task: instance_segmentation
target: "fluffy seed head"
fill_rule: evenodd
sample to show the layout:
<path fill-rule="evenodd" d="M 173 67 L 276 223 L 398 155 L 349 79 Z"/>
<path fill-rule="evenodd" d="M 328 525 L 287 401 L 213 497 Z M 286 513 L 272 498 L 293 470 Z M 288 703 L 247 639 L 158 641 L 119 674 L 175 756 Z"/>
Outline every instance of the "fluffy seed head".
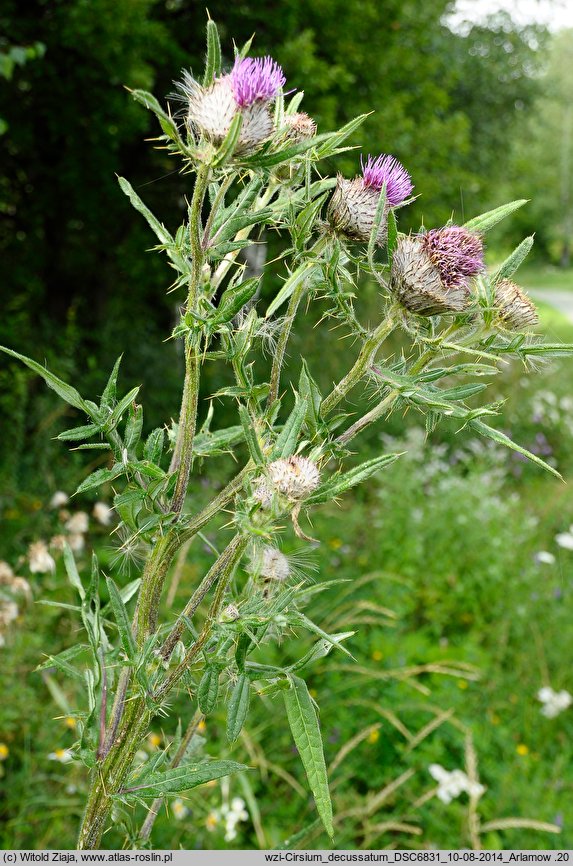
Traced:
<path fill-rule="evenodd" d="M 271 57 L 267 56 L 259 59 L 247 58 L 237 58 L 229 77 L 236 104 L 243 108 L 251 106 L 257 101 L 270 102 L 276 97 L 278 91 L 284 84 L 286 79 L 280 66 Z"/>
<path fill-rule="evenodd" d="M 402 165 L 395 157 L 383 154 L 375 158 L 369 155 L 365 165 L 361 159 L 363 179 L 362 177 L 363 186 L 379 191 L 386 185 L 386 197 L 390 206 L 395 207 L 403 203 L 413 191 L 413 185 L 410 175 Z"/>
<path fill-rule="evenodd" d="M 316 134 L 317 128 L 316 122 L 306 112 L 300 112 L 289 115 L 286 115 L 284 119 L 288 128 L 287 137 L 295 142 L 299 142 L 307 140 L 311 138 Z"/>
<path fill-rule="evenodd" d="M 295 455 L 285 459 L 279 459 L 271 463 L 268 468 L 268 474 L 271 481 L 281 494 L 290 499 L 302 499 L 309 495 L 319 484 L 320 477 L 318 469 L 312 461 L 305 457 Z"/>
<path fill-rule="evenodd" d="M 329 204 L 327 216 L 335 231 L 352 239 L 365 242 L 369 240 L 374 224 L 380 193 L 378 189 L 365 185 L 362 178 L 347 179 L 338 174 L 337 183 Z M 384 245 L 387 234 L 387 213 L 390 207 L 386 201 L 385 212 L 378 229 L 376 241 L 378 245 Z"/>
<path fill-rule="evenodd" d="M 439 269 L 432 261 L 425 248 L 422 238 L 409 236 L 399 238 L 393 257 L 390 281 L 390 289 L 402 305 L 412 312 L 419 315 L 428 316 L 452 312 L 462 312 L 468 303 L 469 293 L 465 284 L 448 286 L 443 283 Z"/>
<path fill-rule="evenodd" d="M 510 330 L 523 331 L 538 324 L 539 320 L 536 308 L 525 292 L 516 284 L 508 279 L 504 279 L 495 287 L 495 305 L 498 310 L 500 319 L 504 326 Z"/>
<path fill-rule="evenodd" d="M 270 580 L 285 581 L 289 576 L 291 572 L 290 566 L 287 558 L 282 552 L 275 548 L 270 546 L 265 546 L 259 554 L 257 560 L 258 571 L 262 577 Z"/>
<path fill-rule="evenodd" d="M 422 236 L 423 247 L 432 262 L 437 268 L 444 286 L 448 289 L 453 289 L 462 287 L 467 288 L 471 277 L 475 276 L 484 269 L 483 250 L 483 245 L 480 237 L 464 228 L 457 226 L 448 226 L 440 229 L 432 229 Z"/>

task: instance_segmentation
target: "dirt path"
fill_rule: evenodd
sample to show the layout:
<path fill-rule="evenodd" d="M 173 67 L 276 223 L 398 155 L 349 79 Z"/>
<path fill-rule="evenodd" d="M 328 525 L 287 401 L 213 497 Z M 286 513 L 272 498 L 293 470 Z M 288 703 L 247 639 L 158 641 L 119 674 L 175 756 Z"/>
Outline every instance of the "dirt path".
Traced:
<path fill-rule="evenodd" d="M 549 304 L 564 314 L 569 321 L 573 322 L 573 292 L 567 290 L 555 289 L 532 289 L 528 291 L 532 297 Z"/>

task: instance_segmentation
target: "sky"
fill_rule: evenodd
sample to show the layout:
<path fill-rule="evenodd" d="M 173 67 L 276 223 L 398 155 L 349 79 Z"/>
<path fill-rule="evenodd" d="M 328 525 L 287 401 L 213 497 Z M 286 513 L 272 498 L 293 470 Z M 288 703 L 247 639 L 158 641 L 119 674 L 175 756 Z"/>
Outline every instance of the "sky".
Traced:
<path fill-rule="evenodd" d="M 573 28 L 573 0 L 458 0 L 454 14 L 449 19 L 454 26 L 465 20 L 478 21 L 490 13 L 502 10 L 508 11 L 519 24 L 538 23 L 544 24 L 555 30 L 569 27 Z"/>

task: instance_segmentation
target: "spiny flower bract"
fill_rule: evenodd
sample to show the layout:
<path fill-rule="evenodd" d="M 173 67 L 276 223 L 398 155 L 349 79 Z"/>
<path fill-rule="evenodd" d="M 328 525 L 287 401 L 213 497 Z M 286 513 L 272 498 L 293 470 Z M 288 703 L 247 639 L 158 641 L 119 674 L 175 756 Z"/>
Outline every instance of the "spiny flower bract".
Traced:
<path fill-rule="evenodd" d="M 413 185 L 410 175 L 399 161 L 391 155 L 383 154 L 375 158 L 369 155 L 365 164 L 361 159 L 363 179 L 363 185 L 379 192 L 385 184 L 387 202 L 391 207 L 395 207 L 403 203 L 413 191 Z"/>
<path fill-rule="evenodd" d="M 399 238 L 393 257 L 390 279 L 390 287 L 397 300 L 409 311 L 419 315 L 428 316 L 452 312 L 462 312 L 468 304 L 468 291 L 465 285 L 446 286 L 442 280 L 440 272 L 424 248 L 423 240 L 419 237 L 408 236 Z"/>

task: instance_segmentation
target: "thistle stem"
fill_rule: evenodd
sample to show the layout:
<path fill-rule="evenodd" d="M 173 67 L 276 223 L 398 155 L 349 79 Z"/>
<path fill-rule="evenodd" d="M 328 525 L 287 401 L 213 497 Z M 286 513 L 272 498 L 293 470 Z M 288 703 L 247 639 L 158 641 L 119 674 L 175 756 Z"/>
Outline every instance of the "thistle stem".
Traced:
<path fill-rule="evenodd" d="M 396 324 L 394 317 L 391 313 L 386 318 L 365 341 L 358 357 L 353 367 L 333 389 L 329 395 L 322 401 L 321 412 L 324 418 L 337 406 L 346 395 L 365 375 L 372 363 L 376 353 L 382 343 L 393 330 Z"/>
<path fill-rule="evenodd" d="M 281 328 L 273 361 L 267 407 L 271 407 L 278 397 L 281 373 L 286 349 L 297 311 L 307 286 L 307 276 L 300 278 L 290 298 L 286 315 Z M 323 251 L 327 247 L 328 239 L 326 235 L 318 240 L 310 250 L 315 256 Z M 310 275 L 315 266 L 315 262 L 310 258 L 300 266 L 300 270 Z"/>
<path fill-rule="evenodd" d="M 185 755 L 192 738 L 197 730 L 204 716 L 198 709 L 194 714 L 181 741 L 180 745 L 171 763 L 171 768 L 175 769 L 179 766 Z M 154 824 L 164 799 L 163 797 L 158 797 L 153 802 L 146 818 L 142 825 L 139 835 L 139 840 L 145 842 L 149 839 Z"/>

